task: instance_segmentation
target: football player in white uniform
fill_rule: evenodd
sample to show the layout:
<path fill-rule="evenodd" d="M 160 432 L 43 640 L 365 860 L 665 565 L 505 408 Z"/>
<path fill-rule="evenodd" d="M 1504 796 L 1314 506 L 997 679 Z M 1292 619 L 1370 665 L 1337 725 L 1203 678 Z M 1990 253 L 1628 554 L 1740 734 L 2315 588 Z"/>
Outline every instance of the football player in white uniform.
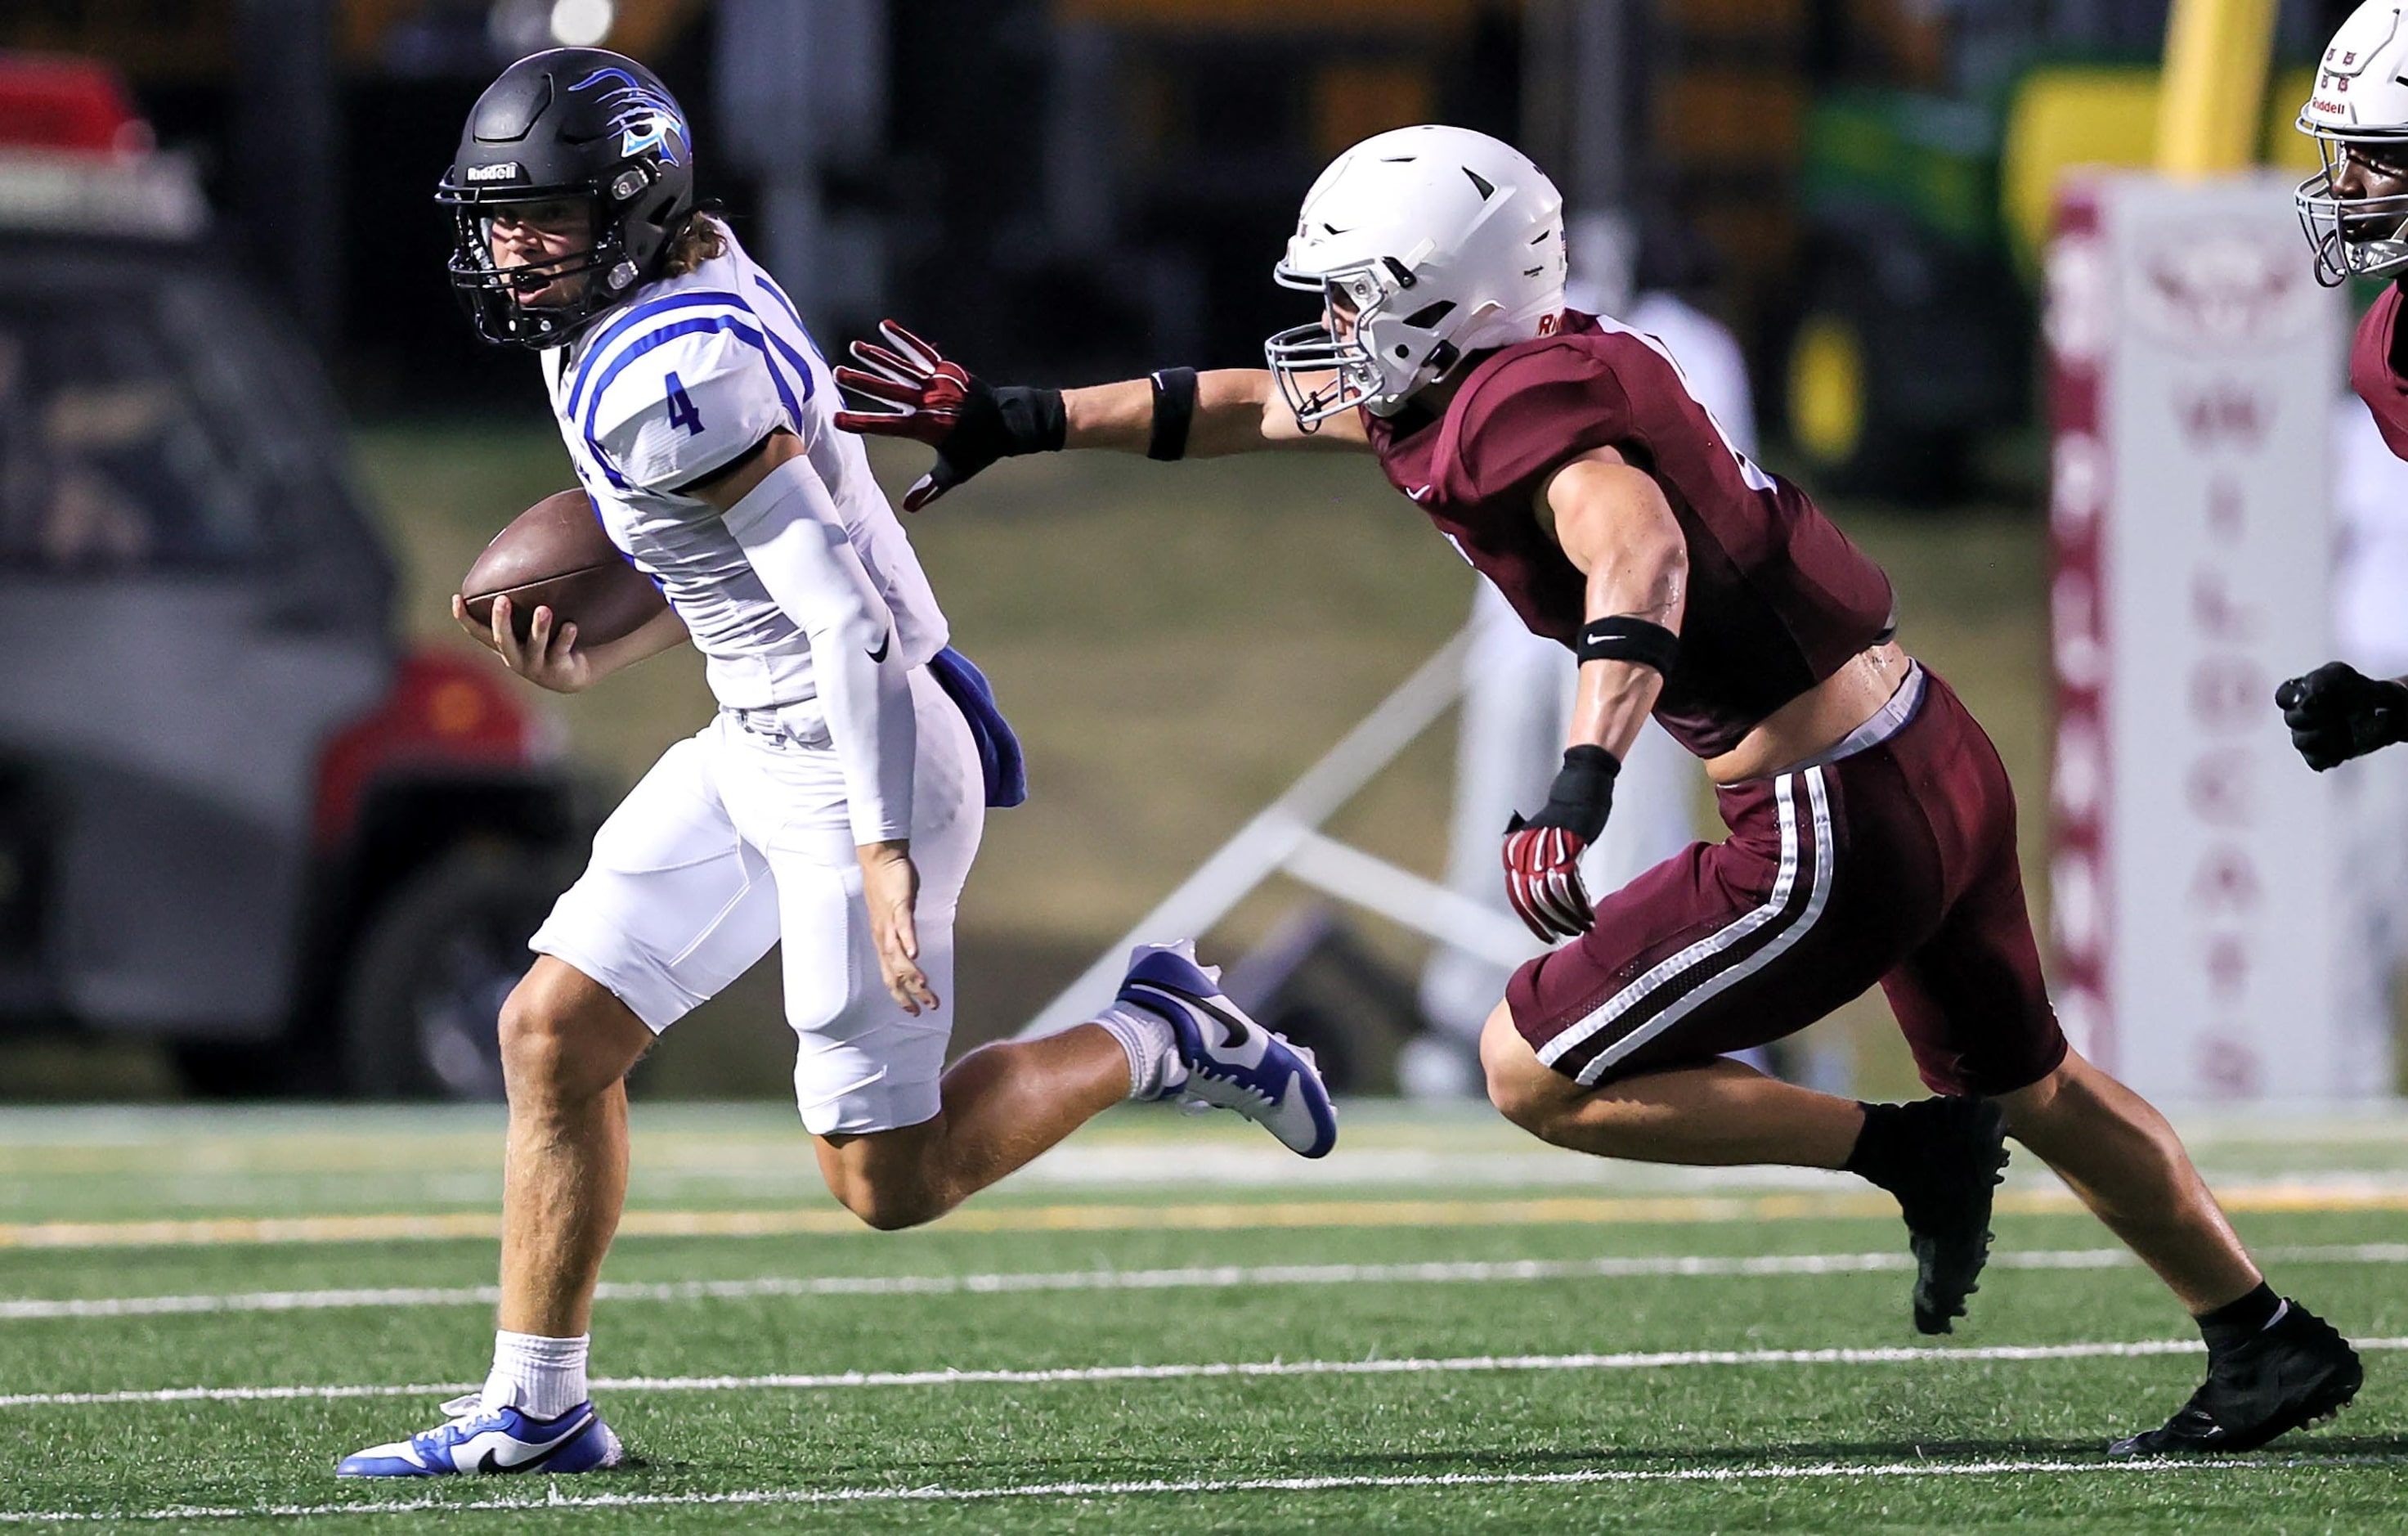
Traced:
<path fill-rule="evenodd" d="M 539 957 L 503 1008 L 499 1026 L 509 1102 L 498 1329 L 491 1377 L 434 1429 L 344 1458 L 338 1475 L 403 1476 L 604 1468 L 622 1456 L 585 1387 L 591 1297 L 624 1200 L 628 1156 L 624 1077 L 657 1034 L 781 943 L 786 1011 L 797 1036 L 796 1098 L 830 1190 L 869 1226 L 896 1229 L 934 1219 L 1121 1099 L 1183 1097 L 1240 1111 L 1304 1156 L 1325 1155 L 1336 1137 L 1329 1101 L 1309 1056 L 1244 1017 L 1183 944 L 1140 947 L 1116 1002 L 1090 1023 L 1044 1040 L 985 1047 L 946 1070 L 954 910 L 989 806 L 1018 803 L 1018 751 L 979 673 L 947 647 L 946 621 L 857 439 L 832 425 L 838 392 L 790 302 L 720 222 L 694 208 L 692 139 L 676 101 L 641 65 L 601 50 L 566 49 L 516 63 L 478 101 L 438 195 L 458 220 L 452 276 L 486 339 L 538 349 L 569 454 L 612 541 L 666 595 L 669 610 L 632 635 L 589 648 L 539 608 L 520 642 L 499 600 L 490 629 L 454 614 L 529 682 L 570 692 L 690 638 L 703 653 L 721 711 L 709 727 L 670 749 L 597 833 L 591 864 L 529 943 Z"/>

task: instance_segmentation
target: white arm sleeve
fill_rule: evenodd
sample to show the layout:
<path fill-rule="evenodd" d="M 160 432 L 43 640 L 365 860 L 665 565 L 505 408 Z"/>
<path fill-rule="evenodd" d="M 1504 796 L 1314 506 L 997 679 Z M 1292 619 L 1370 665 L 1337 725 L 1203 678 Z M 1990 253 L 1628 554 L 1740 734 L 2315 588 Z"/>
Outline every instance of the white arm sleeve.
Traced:
<path fill-rule="evenodd" d="M 856 845 L 906 838 L 910 830 L 916 725 L 906 665 L 896 640 L 893 616 L 846 533 L 839 512 L 804 458 L 784 462 L 724 516 L 767 593 L 807 635 L 819 699 L 847 787 L 850 818 Z"/>

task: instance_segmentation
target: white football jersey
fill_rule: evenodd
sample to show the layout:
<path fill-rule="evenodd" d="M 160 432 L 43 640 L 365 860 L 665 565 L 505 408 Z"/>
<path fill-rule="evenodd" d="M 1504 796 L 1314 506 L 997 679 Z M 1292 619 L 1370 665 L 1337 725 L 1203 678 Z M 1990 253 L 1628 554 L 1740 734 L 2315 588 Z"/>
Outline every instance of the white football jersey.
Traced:
<path fill-rule="evenodd" d="M 948 642 L 947 624 L 900 523 L 873 478 L 862 442 L 832 423 L 840 399 L 828 369 L 783 291 L 727 236 L 727 251 L 689 274 L 647 284 L 573 343 L 540 354 L 555 412 L 569 455 L 613 543 L 659 585 L 705 657 L 710 684 L 723 706 L 749 709 L 792 706 L 817 698 L 804 629 L 772 599 L 716 509 L 681 490 L 739 457 L 779 425 L 793 431 L 806 447 L 810 467 L 841 513 L 847 536 L 895 619 L 895 641 L 907 666 L 922 666 Z"/>

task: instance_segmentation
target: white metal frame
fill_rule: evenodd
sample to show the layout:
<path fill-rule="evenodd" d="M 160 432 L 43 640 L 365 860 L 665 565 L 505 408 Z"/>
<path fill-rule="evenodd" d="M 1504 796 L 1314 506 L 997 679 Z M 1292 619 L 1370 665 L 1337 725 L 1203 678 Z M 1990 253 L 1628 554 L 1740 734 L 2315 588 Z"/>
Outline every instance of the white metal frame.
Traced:
<path fill-rule="evenodd" d="M 1293 880 L 1448 944 L 1515 967 L 1542 949 L 1517 922 L 1446 887 L 1325 835 L 1319 828 L 1459 700 L 1472 633 L 1467 628 L 1433 655 L 1274 801 L 1266 807 L 1020 1031 L 1022 1040 L 1052 1034 L 1085 1021 L 1111 997 L 1132 945 L 1204 933 L 1274 873 Z"/>

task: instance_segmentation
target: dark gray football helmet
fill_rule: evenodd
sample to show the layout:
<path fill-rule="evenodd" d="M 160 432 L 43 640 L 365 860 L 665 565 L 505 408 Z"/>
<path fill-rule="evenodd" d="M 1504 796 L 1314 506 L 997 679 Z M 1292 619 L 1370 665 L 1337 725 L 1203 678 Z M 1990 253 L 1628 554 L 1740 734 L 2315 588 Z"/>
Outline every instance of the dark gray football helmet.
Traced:
<path fill-rule="evenodd" d="M 548 349 L 570 339 L 590 319 L 622 301 L 656 272 L 669 243 L 694 209 L 694 153 L 687 116 L 655 75 L 631 59 L 600 49 L 565 48 L 534 54 L 510 65 L 478 99 L 436 197 L 453 211 L 458 235 L 449 271 L 481 337 L 492 342 Z M 550 262 L 499 269 L 492 258 L 488 226 L 498 205 L 558 199 L 585 199 L 594 210 L 591 250 Z M 582 271 L 591 275 L 579 298 L 566 305 L 529 306 L 520 296 Z"/>

